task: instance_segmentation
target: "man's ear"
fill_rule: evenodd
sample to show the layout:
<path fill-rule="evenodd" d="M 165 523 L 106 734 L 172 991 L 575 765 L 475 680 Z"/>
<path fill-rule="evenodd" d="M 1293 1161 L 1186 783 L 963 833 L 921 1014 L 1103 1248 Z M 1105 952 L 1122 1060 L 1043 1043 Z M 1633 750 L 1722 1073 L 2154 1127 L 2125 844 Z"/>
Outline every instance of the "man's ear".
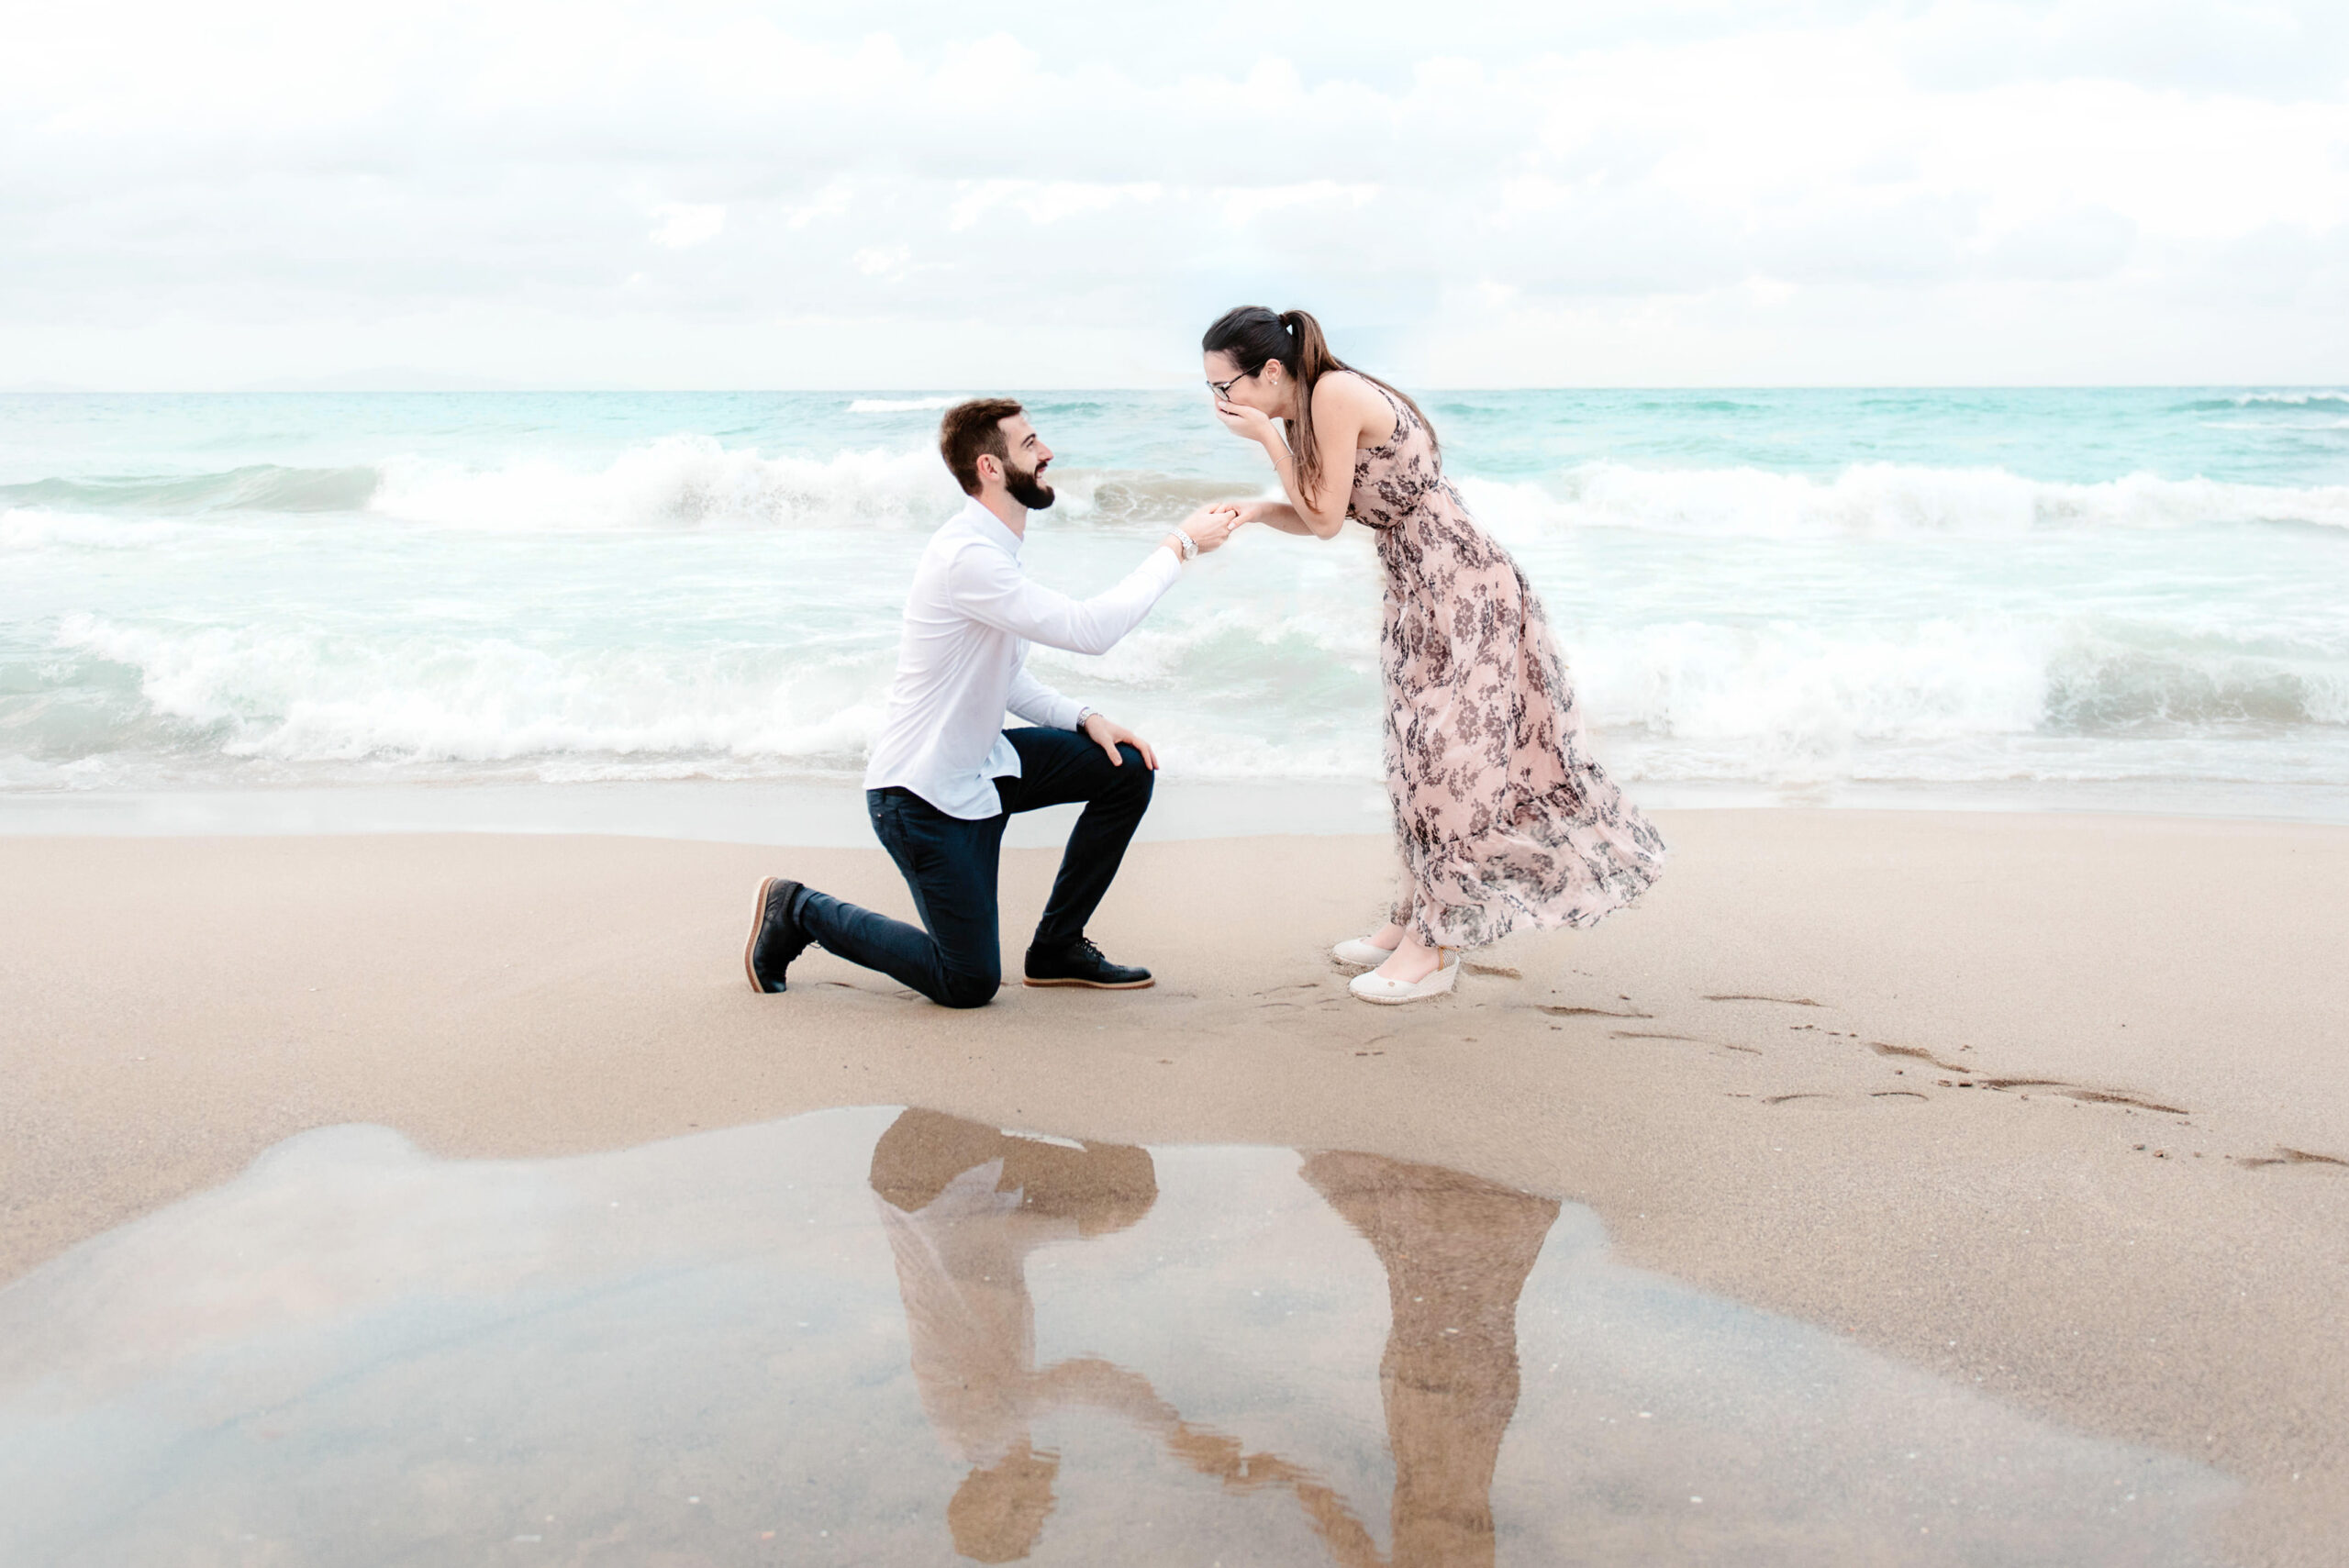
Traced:
<path fill-rule="evenodd" d="M 999 484 L 1005 480 L 1007 472 L 1005 462 L 991 453 L 982 453 L 976 459 L 975 467 L 982 488 L 991 480 Z"/>

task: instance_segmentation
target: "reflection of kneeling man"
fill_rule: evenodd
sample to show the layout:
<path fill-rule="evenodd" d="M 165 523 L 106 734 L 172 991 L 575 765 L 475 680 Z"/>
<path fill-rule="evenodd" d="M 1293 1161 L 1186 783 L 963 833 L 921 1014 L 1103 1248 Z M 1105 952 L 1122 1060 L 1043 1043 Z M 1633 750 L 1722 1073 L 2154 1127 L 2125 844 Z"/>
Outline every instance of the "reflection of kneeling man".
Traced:
<path fill-rule="evenodd" d="M 1028 984 L 1135 988 L 1152 983 L 1148 970 L 1109 962 L 1084 934 L 1149 803 L 1155 758 L 1137 736 L 1030 676 L 1023 666 L 1030 642 L 1091 655 L 1105 652 L 1139 624 L 1192 557 L 1219 546 L 1238 523 L 1231 509 L 1196 512 L 1121 583 L 1078 602 L 1028 580 L 1018 562 L 1030 508 L 1049 507 L 1055 496 L 1041 477 L 1052 457 L 1015 401 L 985 398 L 950 408 L 941 423 L 941 454 L 971 500 L 934 535 L 916 572 L 884 728 L 865 775 L 868 810 L 876 833 L 907 880 L 924 927 L 918 929 L 779 877 L 762 883 L 744 962 L 754 989 L 784 992 L 787 965 L 810 943 L 896 979 L 941 1005 L 967 1008 L 989 1002 L 1000 984 L 997 876 L 1001 840 L 1010 813 L 1084 801 L 1024 966 Z M 1004 729 L 1007 710 L 1033 727 Z"/>
<path fill-rule="evenodd" d="M 1034 1306 L 1025 1279 L 1026 1255 L 1042 1244 L 1122 1230 L 1148 1213 L 1157 1195 L 1152 1161 L 1143 1149 L 1107 1144 L 1069 1150 L 930 1111 L 906 1111 L 878 1140 L 869 1174 L 896 1263 L 907 1325 L 911 1364 L 923 1406 L 948 1451 L 971 1469 L 947 1507 L 957 1551 L 987 1563 L 1026 1556 L 1052 1507 L 1057 1455 L 1032 1447 L 1030 1418 L 1052 1401 L 1035 1367 Z"/>

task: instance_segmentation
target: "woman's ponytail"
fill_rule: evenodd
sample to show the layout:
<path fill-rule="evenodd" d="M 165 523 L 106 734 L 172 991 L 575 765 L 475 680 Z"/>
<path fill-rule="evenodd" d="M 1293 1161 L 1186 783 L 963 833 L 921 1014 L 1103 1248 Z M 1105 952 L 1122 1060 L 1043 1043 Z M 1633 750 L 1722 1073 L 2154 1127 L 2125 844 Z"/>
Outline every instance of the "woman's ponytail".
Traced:
<path fill-rule="evenodd" d="M 1282 312 L 1278 319 L 1295 341 L 1297 355 L 1296 374 L 1308 387 L 1330 370 L 1345 368 L 1330 350 L 1325 338 L 1315 317 L 1301 308 Z"/>
<path fill-rule="evenodd" d="M 1300 491 L 1308 500 L 1318 495 L 1321 473 L 1320 450 L 1315 436 L 1312 415 L 1313 391 L 1320 378 L 1333 370 L 1348 368 L 1332 354 L 1315 317 L 1300 308 L 1282 312 L 1277 318 L 1293 344 L 1293 357 L 1283 356 L 1297 384 L 1298 414 L 1288 433 L 1288 444 L 1296 460 Z"/>

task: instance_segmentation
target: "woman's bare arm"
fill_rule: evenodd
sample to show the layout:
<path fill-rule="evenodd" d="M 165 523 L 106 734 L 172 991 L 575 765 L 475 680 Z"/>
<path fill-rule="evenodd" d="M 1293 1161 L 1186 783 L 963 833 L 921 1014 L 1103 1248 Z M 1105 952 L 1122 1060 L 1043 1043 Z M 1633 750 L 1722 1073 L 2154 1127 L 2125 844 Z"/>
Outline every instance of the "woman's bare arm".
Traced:
<path fill-rule="evenodd" d="M 1352 375 L 1332 374 L 1323 377 L 1311 392 L 1315 444 L 1319 455 L 1319 473 L 1312 495 L 1303 492 L 1297 463 L 1275 421 L 1259 411 L 1219 402 L 1217 411 L 1230 428 L 1263 445 L 1280 480 L 1290 507 L 1306 532 L 1325 539 L 1335 537 L 1343 526 L 1350 495 L 1355 451 L 1375 419 L 1393 417 L 1364 382 Z"/>
<path fill-rule="evenodd" d="M 1286 502 L 1251 500 L 1215 503 L 1217 506 L 1230 506 L 1238 508 L 1242 522 L 1260 523 L 1283 532 L 1309 537 L 1314 531 L 1294 507 Z"/>

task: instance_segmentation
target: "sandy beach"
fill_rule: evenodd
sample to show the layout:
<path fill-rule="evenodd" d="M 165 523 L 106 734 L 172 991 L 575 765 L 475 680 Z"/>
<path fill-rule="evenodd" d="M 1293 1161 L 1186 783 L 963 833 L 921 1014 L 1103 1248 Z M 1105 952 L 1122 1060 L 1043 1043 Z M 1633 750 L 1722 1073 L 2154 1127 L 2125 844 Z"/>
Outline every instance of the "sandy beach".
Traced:
<path fill-rule="evenodd" d="M 1153 965 L 1159 986 L 1123 995 L 1008 988 L 991 1009 L 953 1015 L 821 953 L 802 961 L 786 996 L 752 995 L 739 965 L 751 884 L 775 871 L 903 916 L 907 895 L 879 851 L 796 850 L 619 838 L 488 836 L 0 840 L 0 1132 L 6 1175 L 0 1280 L 15 1279 L 83 1239 L 233 1175 L 267 1146 L 308 1127 L 380 1122 L 440 1154 L 510 1156 L 605 1150 L 832 1106 L 916 1105 L 1054 1135 L 1159 1144 L 1211 1141 L 1358 1151 L 1429 1162 L 1593 1206 L 1622 1261 L 1828 1328 L 2053 1421 L 2210 1463 L 2245 1485 L 2223 1540 L 2244 1562 L 2331 1562 L 2349 1522 L 2349 1342 L 2338 1318 L 2349 1281 L 2349 828 L 2089 816 L 1712 811 L 1661 814 L 1675 862 L 1652 898 L 1595 931 L 1522 937 L 1477 955 L 1453 999 L 1395 1010 L 1352 1002 L 1324 948 L 1367 923 L 1388 874 L 1375 838 L 1269 838 L 1141 845 L 1093 929 L 1108 951 Z M 1042 898 L 1053 857 L 1026 850 L 1006 859 L 1006 922 L 1015 951 Z"/>

